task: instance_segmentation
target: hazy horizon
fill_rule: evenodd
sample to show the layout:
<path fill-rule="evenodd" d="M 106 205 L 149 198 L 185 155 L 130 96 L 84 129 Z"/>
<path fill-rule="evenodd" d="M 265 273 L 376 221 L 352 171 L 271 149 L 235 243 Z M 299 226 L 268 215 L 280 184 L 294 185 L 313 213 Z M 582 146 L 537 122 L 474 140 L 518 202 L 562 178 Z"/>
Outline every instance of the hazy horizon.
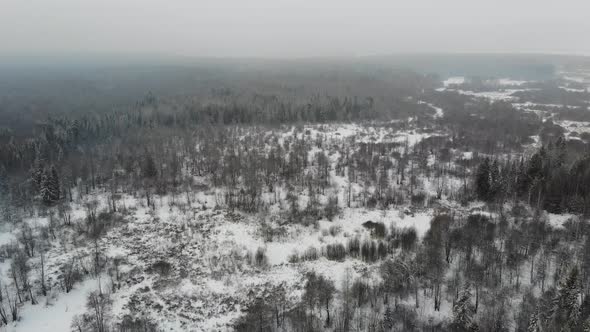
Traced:
<path fill-rule="evenodd" d="M 278 1 L 256 0 L 245 3 L 234 1 L 196 1 L 180 0 L 173 3 L 156 0 L 83 2 L 74 0 L 58 0 L 50 2 L 38 0 L 24 1 L 7 0 L 0 15 L 0 38 L 3 42 L 1 55 L 23 56 L 96 55 L 193 57 L 238 58 L 242 57 L 271 58 L 350 57 L 356 56 L 424 53 L 478 54 L 518 53 L 590 55 L 590 44 L 587 40 L 590 23 L 586 18 L 590 5 L 587 1 L 575 0 L 546 3 L 530 0 L 514 1 L 502 0 L 486 3 L 463 0 L 441 1 L 428 0 L 410 1 L 389 1 L 377 0 L 364 3 L 348 0 L 341 1 L 329 0 L 320 2 L 283 0 Z"/>

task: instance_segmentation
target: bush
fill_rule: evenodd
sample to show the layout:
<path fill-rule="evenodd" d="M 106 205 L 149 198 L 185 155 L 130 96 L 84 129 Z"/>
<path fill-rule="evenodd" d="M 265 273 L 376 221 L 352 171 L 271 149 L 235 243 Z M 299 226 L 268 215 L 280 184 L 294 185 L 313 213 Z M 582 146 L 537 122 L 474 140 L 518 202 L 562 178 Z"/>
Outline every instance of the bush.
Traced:
<path fill-rule="evenodd" d="M 166 261 L 162 260 L 158 261 L 152 265 L 152 270 L 162 276 L 168 276 L 172 268 L 171 264 Z"/>
<path fill-rule="evenodd" d="M 287 259 L 289 263 L 295 264 L 300 262 L 300 258 L 297 252 L 294 252 L 290 254 Z"/>
<path fill-rule="evenodd" d="M 361 248 L 361 256 L 363 261 L 369 262 L 373 262 L 377 260 L 378 259 L 377 252 L 377 246 L 374 241 L 370 240 L 366 239 L 368 240 L 363 241 Z"/>
<path fill-rule="evenodd" d="M 348 240 L 348 252 L 351 257 L 358 257 L 360 253 L 360 241 L 358 237 L 356 237 Z"/>
<path fill-rule="evenodd" d="M 362 224 L 362 225 L 371 232 L 371 235 L 378 238 L 382 238 L 385 237 L 386 233 L 386 229 L 385 225 L 381 222 L 376 222 L 368 221 Z"/>
<path fill-rule="evenodd" d="M 338 197 L 336 196 L 329 196 L 327 204 L 324 208 L 324 213 L 327 219 L 331 221 L 332 221 L 335 216 L 340 213 L 340 208 L 338 204 Z"/>
<path fill-rule="evenodd" d="M 417 206 L 424 206 L 426 199 L 426 194 L 422 192 L 412 195 L 411 200 L 412 205 Z"/>
<path fill-rule="evenodd" d="M 316 260 L 319 258 L 319 254 L 317 249 L 314 247 L 308 247 L 301 256 L 301 259 L 305 261 L 311 261 Z"/>
<path fill-rule="evenodd" d="M 418 237 L 415 228 L 411 227 L 413 228 L 408 228 L 402 229 L 399 235 L 400 237 L 401 246 L 404 251 L 409 251 L 413 249 L 416 243 Z"/>
<path fill-rule="evenodd" d="M 359 279 L 356 279 L 353 283 L 351 288 L 351 292 L 353 296 L 356 301 L 357 306 L 360 307 L 367 303 L 369 299 L 370 287 L 368 284 L 363 281 Z"/>
<path fill-rule="evenodd" d="M 259 267 L 263 267 L 267 265 L 268 263 L 268 259 L 266 255 L 266 249 L 262 247 L 259 247 L 256 251 L 254 257 L 254 265 L 258 266 Z"/>
<path fill-rule="evenodd" d="M 157 324 L 153 322 L 149 319 L 144 317 L 136 318 L 127 315 L 123 317 L 121 322 L 117 324 L 117 328 L 116 331 L 121 332 L 155 332 L 159 331 Z"/>
<path fill-rule="evenodd" d="M 329 227 L 329 234 L 334 237 L 335 236 L 337 236 L 341 231 L 341 227 L 337 225 L 333 225 Z"/>
<path fill-rule="evenodd" d="M 346 251 L 345 246 L 339 243 L 337 244 L 328 244 L 326 247 L 326 256 L 329 260 L 342 261 L 346 256 Z"/>

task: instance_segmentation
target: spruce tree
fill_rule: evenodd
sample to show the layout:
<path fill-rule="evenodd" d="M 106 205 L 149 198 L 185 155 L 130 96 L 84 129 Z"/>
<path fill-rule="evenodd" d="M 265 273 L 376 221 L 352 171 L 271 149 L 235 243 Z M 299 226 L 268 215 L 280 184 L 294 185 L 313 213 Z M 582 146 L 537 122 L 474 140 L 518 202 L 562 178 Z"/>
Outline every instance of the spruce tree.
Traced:
<path fill-rule="evenodd" d="M 52 165 L 50 170 L 49 179 L 49 187 L 51 198 L 53 202 L 58 201 L 60 198 L 60 183 L 58 174 L 56 168 Z"/>
<path fill-rule="evenodd" d="M 469 286 L 466 286 L 462 292 L 459 298 L 453 307 L 453 323 L 452 323 L 454 330 L 459 331 L 473 331 L 477 330 L 477 325 L 473 321 L 474 310 L 471 304 L 471 294 Z"/>
<path fill-rule="evenodd" d="M 561 283 L 556 297 L 553 301 L 552 320 L 554 327 L 559 328 L 566 326 L 572 329 L 579 323 L 580 309 L 580 294 L 579 275 L 578 268 L 575 266 L 565 280 Z"/>
<path fill-rule="evenodd" d="M 154 178 L 156 177 L 158 172 L 157 169 L 155 162 L 153 158 L 150 154 L 147 154 L 144 161 L 142 171 L 144 177 L 149 178 Z"/>
<path fill-rule="evenodd" d="M 476 174 L 475 184 L 476 186 L 476 191 L 478 198 L 485 201 L 489 201 L 491 191 L 490 170 L 491 167 L 489 158 L 485 158 L 483 162 L 479 165 Z"/>
<path fill-rule="evenodd" d="M 51 173 L 46 170 L 45 170 L 42 175 L 42 179 L 40 185 L 40 194 L 42 201 L 46 204 L 51 204 L 53 201 L 53 194 L 51 188 Z"/>
<path fill-rule="evenodd" d="M 8 175 L 6 169 L 3 164 L 0 164 L 0 199 L 4 198 L 8 193 Z"/>
<path fill-rule="evenodd" d="M 490 171 L 490 190 L 488 200 L 492 201 L 499 196 L 502 195 L 502 191 L 504 187 L 503 180 L 502 176 L 500 172 L 500 167 L 498 161 L 495 159 L 491 166 Z"/>
<path fill-rule="evenodd" d="M 41 190 L 44 172 L 44 166 L 42 161 L 38 158 L 36 158 L 31 169 L 31 177 L 33 184 L 34 189 L 37 190 Z"/>

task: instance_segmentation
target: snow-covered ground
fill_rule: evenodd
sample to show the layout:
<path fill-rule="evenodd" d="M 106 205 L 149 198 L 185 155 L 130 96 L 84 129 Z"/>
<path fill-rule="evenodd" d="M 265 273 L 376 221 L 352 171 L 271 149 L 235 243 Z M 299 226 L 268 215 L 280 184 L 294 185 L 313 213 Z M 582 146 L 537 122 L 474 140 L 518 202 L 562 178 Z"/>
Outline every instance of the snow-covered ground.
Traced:
<path fill-rule="evenodd" d="M 76 285 L 76 288 L 68 293 L 60 293 L 56 292 L 53 297 L 43 298 L 39 304 L 35 305 L 28 303 L 23 306 L 20 312 L 21 320 L 16 323 L 14 322 L 5 327 L 5 331 L 16 332 L 41 332 L 70 331 L 73 318 L 77 315 L 83 314 L 86 310 L 87 294 L 98 289 L 99 279 L 89 278 Z"/>

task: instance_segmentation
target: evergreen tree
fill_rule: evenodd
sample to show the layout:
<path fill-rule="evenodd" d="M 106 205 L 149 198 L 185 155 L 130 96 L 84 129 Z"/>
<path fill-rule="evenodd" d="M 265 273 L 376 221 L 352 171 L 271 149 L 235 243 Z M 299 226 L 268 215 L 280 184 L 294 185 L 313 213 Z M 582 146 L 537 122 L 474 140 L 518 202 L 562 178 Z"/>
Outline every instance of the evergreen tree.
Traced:
<path fill-rule="evenodd" d="M 8 193 L 8 175 L 6 169 L 3 164 L 0 164 L 0 200 L 4 198 Z"/>
<path fill-rule="evenodd" d="M 37 157 L 35 160 L 31 169 L 31 177 L 33 184 L 34 189 L 37 190 L 41 190 L 42 180 L 43 182 L 44 170 L 44 166 L 42 161 Z"/>
<path fill-rule="evenodd" d="M 157 169 L 155 162 L 151 154 L 146 154 L 143 165 L 142 170 L 142 175 L 147 178 L 154 178 L 156 177 L 158 172 Z"/>
<path fill-rule="evenodd" d="M 51 177 L 50 173 L 46 170 L 45 170 L 42 175 L 42 179 L 40 185 L 40 194 L 42 201 L 46 204 L 51 204 L 53 201 L 53 194 L 51 188 Z"/>
<path fill-rule="evenodd" d="M 49 179 L 49 187 L 51 198 L 53 202 L 58 201 L 60 198 L 60 183 L 58 174 L 56 168 L 52 165 L 50 170 Z"/>
<path fill-rule="evenodd" d="M 516 192 L 519 197 L 521 197 L 525 195 L 528 191 L 530 183 L 525 166 L 524 158 L 521 158 L 521 159 L 518 166 L 516 177 Z"/>
<path fill-rule="evenodd" d="M 479 165 L 476 174 L 475 184 L 476 186 L 476 191 L 478 198 L 485 201 L 489 200 L 491 192 L 490 169 L 491 167 L 489 158 L 485 158 L 483 162 Z"/>
<path fill-rule="evenodd" d="M 453 307 L 453 329 L 457 331 L 474 331 L 478 330 L 476 325 L 473 321 L 474 310 L 471 304 L 471 294 L 469 286 L 466 286 L 462 292 L 459 298 Z"/>
<path fill-rule="evenodd" d="M 502 176 L 500 172 L 500 168 L 498 160 L 494 160 L 490 168 L 490 173 L 489 177 L 490 185 L 490 190 L 488 200 L 492 201 L 493 200 L 501 195 L 504 188 L 503 180 Z"/>
<path fill-rule="evenodd" d="M 564 282 L 561 283 L 556 297 L 553 302 L 553 309 L 552 320 L 554 327 L 559 328 L 566 326 L 572 329 L 579 323 L 580 309 L 580 296 L 579 273 L 577 267 L 574 267 Z"/>

